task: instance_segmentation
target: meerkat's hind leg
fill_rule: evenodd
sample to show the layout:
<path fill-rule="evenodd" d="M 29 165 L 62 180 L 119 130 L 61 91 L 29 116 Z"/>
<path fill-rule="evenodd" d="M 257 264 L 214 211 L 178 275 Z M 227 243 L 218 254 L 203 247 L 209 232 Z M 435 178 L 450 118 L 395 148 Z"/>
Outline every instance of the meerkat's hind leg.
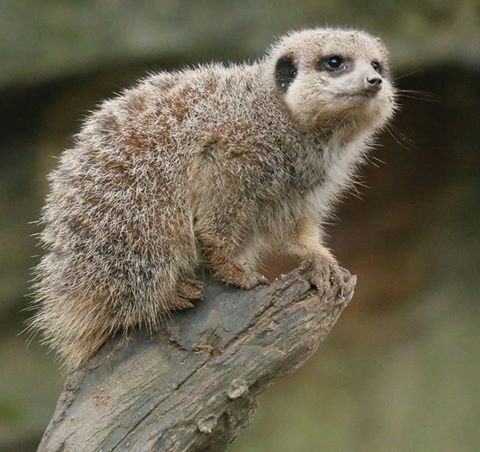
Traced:
<path fill-rule="evenodd" d="M 179 279 L 176 289 L 179 296 L 186 299 L 195 301 L 203 299 L 203 281 L 194 277 L 187 277 Z"/>
<path fill-rule="evenodd" d="M 199 301 L 203 299 L 203 282 L 195 277 L 183 277 L 178 280 L 176 288 L 176 297 L 172 304 L 173 310 L 181 310 L 188 309 L 194 307 L 193 302 Z"/>

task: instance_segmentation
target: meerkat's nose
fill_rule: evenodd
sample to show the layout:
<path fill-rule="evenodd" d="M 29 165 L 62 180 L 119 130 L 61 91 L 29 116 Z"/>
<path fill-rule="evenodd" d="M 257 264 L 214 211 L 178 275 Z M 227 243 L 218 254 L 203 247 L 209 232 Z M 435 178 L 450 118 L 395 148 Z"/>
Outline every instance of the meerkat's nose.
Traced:
<path fill-rule="evenodd" d="M 367 90 L 372 92 L 376 92 L 380 90 L 382 86 L 382 78 L 378 77 L 367 77 L 366 80 L 366 86 Z"/>

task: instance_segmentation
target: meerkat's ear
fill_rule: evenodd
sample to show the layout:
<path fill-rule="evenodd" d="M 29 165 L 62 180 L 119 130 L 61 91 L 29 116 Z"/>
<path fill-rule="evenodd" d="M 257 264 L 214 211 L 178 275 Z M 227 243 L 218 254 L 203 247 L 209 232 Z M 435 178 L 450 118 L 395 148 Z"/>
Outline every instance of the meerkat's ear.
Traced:
<path fill-rule="evenodd" d="M 296 77 L 298 68 L 294 59 L 292 55 L 287 55 L 279 58 L 276 63 L 275 68 L 275 77 L 276 85 L 280 93 L 285 93 Z"/>

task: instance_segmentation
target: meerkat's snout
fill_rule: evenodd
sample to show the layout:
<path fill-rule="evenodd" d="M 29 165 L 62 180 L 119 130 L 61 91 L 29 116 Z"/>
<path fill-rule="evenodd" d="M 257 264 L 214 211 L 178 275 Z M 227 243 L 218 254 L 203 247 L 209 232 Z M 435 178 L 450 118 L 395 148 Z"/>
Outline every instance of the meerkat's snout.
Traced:
<path fill-rule="evenodd" d="M 374 95 L 379 92 L 382 88 L 383 84 L 383 78 L 380 72 L 380 66 L 377 66 L 375 59 L 373 62 L 369 64 L 366 72 L 363 76 L 363 90 L 368 94 Z"/>
<path fill-rule="evenodd" d="M 371 77 L 367 76 L 365 79 L 365 89 L 371 93 L 375 93 L 381 90 L 382 86 L 382 78 L 378 76 Z"/>

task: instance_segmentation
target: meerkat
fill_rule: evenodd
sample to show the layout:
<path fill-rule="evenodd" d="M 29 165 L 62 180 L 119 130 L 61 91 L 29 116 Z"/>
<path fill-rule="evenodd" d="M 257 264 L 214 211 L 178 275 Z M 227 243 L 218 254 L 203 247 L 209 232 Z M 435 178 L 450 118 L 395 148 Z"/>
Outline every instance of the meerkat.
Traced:
<path fill-rule="evenodd" d="M 113 99 L 105 101 L 84 123 L 72 148 L 64 151 L 50 177 L 51 186 L 41 218 L 44 228 L 41 239 L 47 251 L 36 269 L 35 304 L 38 308 L 30 326 L 43 333 L 45 342 L 55 349 L 68 369 L 77 368 L 114 333 L 143 327 L 153 332 L 169 311 L 193 307 L 193 302 L 202 298 L 202 282 L 197 273 L 201 263 L 222 283 L 245 289 L 268 282 L 256 269 L 257 258 L 266 250 L 279 248 L 308 264 L 310 282 L 321 290 L 341 279 L 339 265 L 324 243 L 323 225 L 336 201 L 349 186 L 375 135 L 395 112 L 395 92 L 390 76 L 387 50 L 381 40 L 364 32 L 338 29 L 312 29 L 289 33 L 272 46 L 265 56 L 252 64 L 230 65 L 212 64 L 174 72 L 151 75 Z"/>

